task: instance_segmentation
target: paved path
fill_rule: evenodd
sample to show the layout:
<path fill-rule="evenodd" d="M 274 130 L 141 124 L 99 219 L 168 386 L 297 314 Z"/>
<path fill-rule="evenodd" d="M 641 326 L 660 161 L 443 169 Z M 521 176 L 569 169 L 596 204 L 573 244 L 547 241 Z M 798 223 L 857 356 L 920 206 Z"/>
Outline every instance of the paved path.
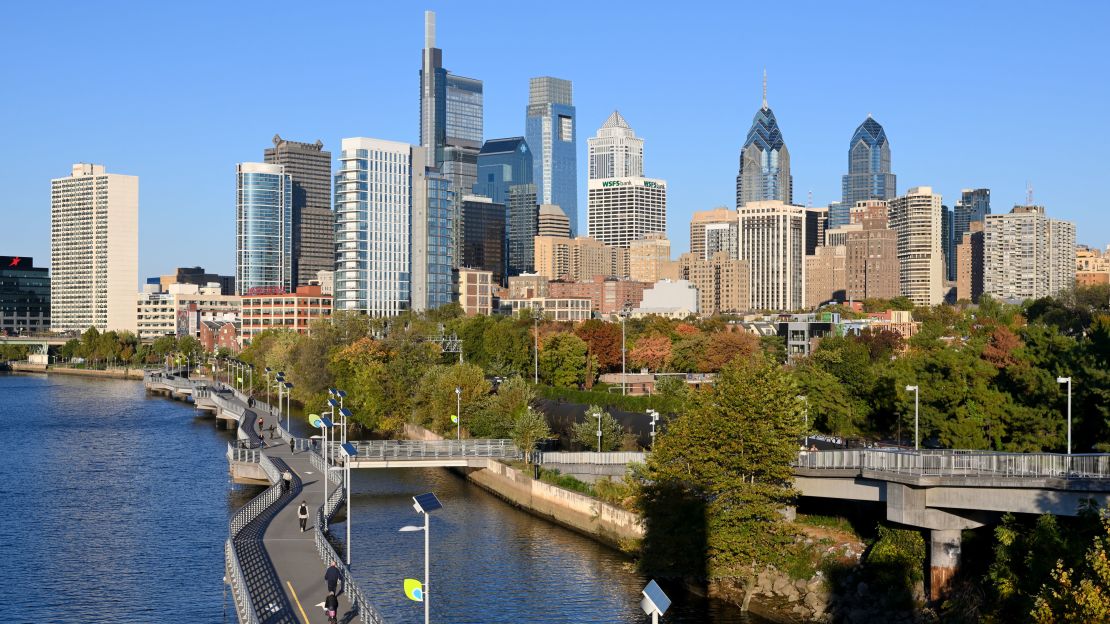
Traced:
<path fill-rule="evenodd" d="M 260 618 L 266 623 L 326 624 L 327 619 L 320 605 L 327 595 L 324 573 L 326 567 L 316 549 L 314 532 L 317 511 L 324 503 L 323 474 L 311 464 L 309 451 L 290 452 L 289 444 L 280 440 L 280 436 L 270 441 L 268 432 L 262 437 L 267 445 L 263 451 L 280 471 L 288 468 L 294 476 L 292 492 L 285 494 L 263 514 L 243 530 L 236 542 L 247 583 Z M 256 422 L 260 415 L 266 428 L 277 421 L 278 416 L 249 409 L 231 393 L 222 394 L 247 410 L 246 422 Z M 340 591 L 339 623 L 357 621 L 357 615 L 346 595 Z M 297 510 L 302 501 L 307 502 L 310 517 L 305 532 L 300 531 Z M 257 434 L 256 426 L 251 426 L 251 434 Z M 329 493 L 334 485 L 329 484 Z"/>

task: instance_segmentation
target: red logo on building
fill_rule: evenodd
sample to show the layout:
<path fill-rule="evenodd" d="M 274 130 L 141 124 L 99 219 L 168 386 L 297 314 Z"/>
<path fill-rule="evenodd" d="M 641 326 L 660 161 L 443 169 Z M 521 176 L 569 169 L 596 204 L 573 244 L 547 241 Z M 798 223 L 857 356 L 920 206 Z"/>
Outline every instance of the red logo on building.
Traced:
<path fill-rule="evenodd" d="M 20 264 L 21 258 L 22 257 L 13 257 L 9 265 L 9 267 L 14 267 Z"/>

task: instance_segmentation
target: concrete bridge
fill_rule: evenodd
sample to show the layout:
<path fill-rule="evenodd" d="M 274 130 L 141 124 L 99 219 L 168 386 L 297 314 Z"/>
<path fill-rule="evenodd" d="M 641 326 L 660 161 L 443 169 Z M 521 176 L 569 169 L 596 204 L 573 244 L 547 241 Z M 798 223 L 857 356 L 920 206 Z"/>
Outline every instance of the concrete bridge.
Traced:
<path fill-rule="evenodd" d="M 883 503 L 888 521 L 929 530 L 930 598 L 940 600 L 960 561 L 961 531 L 996 522 L 1004 512 L 1074 516 L 1085 501 L 1093 501 L 1103 508 L 1110 504 L 1110 454 L 1071 455 L 998 453 L 978 451 L 914 451 L 885 449 L 800 452 L 795 471 L 795 486 L 802 496 Z"/>

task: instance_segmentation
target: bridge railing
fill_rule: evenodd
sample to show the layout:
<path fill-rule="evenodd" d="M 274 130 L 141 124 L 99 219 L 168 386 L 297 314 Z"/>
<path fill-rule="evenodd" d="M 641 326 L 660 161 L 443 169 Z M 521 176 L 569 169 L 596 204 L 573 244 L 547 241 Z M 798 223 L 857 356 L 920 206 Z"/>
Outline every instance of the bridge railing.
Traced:
<path fill-rule="evenodd" d="M 465 439 L 459 440 L 415 441 L 395 440 L 350 441 L 357 451 L 356 460 L 413 460 L 435 458 L 455 458 L 478 457 L 520 459 L 523 455 L 510 439 Z M 343 455 L 338 449 L 338 444 L 329 442 L 329 447 L 337 457 Z"/>
<path fill-rule="evenodd" d="M 1110 479 L 1110 454 L 995 453 L 991 452 L 958 450 L 933 450 L 917 451 L 870 449 L 799 452 L 797 467 L 809 469 L 848 469 L 882 471 L 921 476 L 972 476 L 1086 479 Z"/>
<path fill-rule="evenodd" d="M 258 449 L 242 448 L 229 442 L 227 445 L 227 460 L 236 462 L 259 463 L 261 454 Z"/>
<path fill-rule="evenodd" d="M 329 493 L 328 499 L 317 511 L 314 534 L 318 554 L 327 566 L 334 561 L 343 579 L 344 592 L 349 594 L 349 598 L 357 609 L 360 621 L 367 624 L 384 624 L 383 618 L 370 602 L 355 580 L 349 568 L 333 547 L 327 537 L 325 530 L 341 504 L 345 501 L 347 494 L 345 487 L 338 487 Z M 317 452 L 313 451 L 310 458 L 313 466 L 325 473 L 330 481 L 338 485 L 343 481 L 338 471 L 327 470 L 323 457 Z"/>
<path fill-rule="evenodd" d="M 250 597 L 235 545 L 235 541 L 241 531 L 245 527 L 281 497 L 280 473 L 270 459 L 264 455 L 260 455 L 259 463 L 273 484 L 262 493 L 236 512 L 233 516 L 230 524 L 229 537 L 225 545 L 225 561 L 229 575 L 229 580 L 241 624 L 254 624 L 261 621 Z"/>
<path fill-rule="evenodd" d="M 533 455 L 535 463 L 544 464 L 578 464 L 601 465 L 626 465 L 630 463 L 643 463 L 647 461 L 648 453 L 644 452 L 546 452 L 536 451 Z"/>

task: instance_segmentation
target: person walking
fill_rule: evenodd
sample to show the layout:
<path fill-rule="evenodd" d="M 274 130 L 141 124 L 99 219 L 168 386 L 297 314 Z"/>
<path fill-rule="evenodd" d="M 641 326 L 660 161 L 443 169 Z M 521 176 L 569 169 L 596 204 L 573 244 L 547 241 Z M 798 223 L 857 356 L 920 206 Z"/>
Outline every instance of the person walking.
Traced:
<path fill-rule="evenodd" d="M 289 441 L 290 450 L 291 454 L 295 454 L 295 438 L 291 435 Z"/>
<path fill-rule="evenodd" d="M 268 430 L 269 430 L 269 439 L 274 439 L 274 434 L 276 429 L 274 424 L 272 423 L 271 423 Z"/>
<path fill-rule="evenodd" d="M 309 514 L 306 502 L 302 500 L 302 502 L 298 509 L 298 515 L 300 530 L 302 533 L 306 531 L 307 522 Z"/>
<path fill-rule="evenodd" d="M 337 622 L 338 600 L 334 592 L 329 592 L 329 593 L 324 602 L 324 606 L 329 624 L 334 624 Z"/>
<path fill-rule="evenodd" d="M 329 592 L 333 594 L 337 593 L 337 588 L 341 575 L 334 560 L 332 561 L 326 571 L 324 577 Z"/>
<path fill-rule="evenodd" d="M 285 493 L 291 491 L 292 481 L 292 474 L 287 468 L 282 474 L 282 492 Z"/>

